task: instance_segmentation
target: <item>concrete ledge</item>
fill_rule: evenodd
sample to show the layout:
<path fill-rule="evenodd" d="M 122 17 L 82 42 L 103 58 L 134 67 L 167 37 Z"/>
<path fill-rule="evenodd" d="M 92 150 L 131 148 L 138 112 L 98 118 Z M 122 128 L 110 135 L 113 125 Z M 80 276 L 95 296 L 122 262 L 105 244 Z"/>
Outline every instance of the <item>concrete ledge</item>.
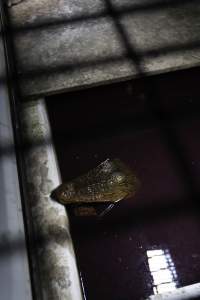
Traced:
<path fill-rule="evenodd" d="M 34 260 L 38 266 L 39 274 L 39 280 L 42 290 L 42 299 L 51 300 L 57 299 L 68 300 L 81 300 L 82 297 L 75 257 L 73 249 L 72 241 L 70 236 L 68 219 L 66 213 L 65 207 L 51 200 L 50 195 L 51 191 L 60 183 L 59 172 L 57 165 L 53 147 L 51 141 L 51 134 L 45 108 L 44 100 L 39 100 L 33 103 L 23 104 L 21 111 L 21 119 L 23 131 L 23 139 L 26 146 L 24 171 L 27 180 L 26 187 L 28 197 L 26 205 L 30 207 L 30 213 L 33 226 L 34 239 L 36 243 Z"/>
<path fill-rule="evenodd" d="M 24 0 L 12 7 L 8 11 L 12 28 L 16 60 L 22 95 L 26 97 L 36 97 L 92 86 L 144 76 L 200 65 L 200 39 L 199 35 L 200 17 L 200 4 L 198 0 L 141 0 L 128 0 L 124 1 L 114 0 L 88 0 L 84 1 L 78 0 Z"/>
<path fill-rule="evenodd" d="M 184 287 L 178 288 L 173 291 L 169 292 L 164 292 L 166 293 L 151 296 L 148 300 L 192 300 L 199 299 L 200 295 L 200 283 L 196 283 L 196 284 L 189 285 Z"/>

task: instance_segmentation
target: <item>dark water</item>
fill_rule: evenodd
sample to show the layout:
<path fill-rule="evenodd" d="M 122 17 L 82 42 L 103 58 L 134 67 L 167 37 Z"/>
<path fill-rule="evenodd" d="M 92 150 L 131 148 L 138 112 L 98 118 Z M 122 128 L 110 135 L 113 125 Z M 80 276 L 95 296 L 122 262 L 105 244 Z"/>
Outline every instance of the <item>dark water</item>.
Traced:
<path fill-rule="evenodd" d="M 200 177 L 200 112 L 199 108 L 200 94 L 200 69 L 193 69 L 159 76 L 143 80 L 138 80 L 61 95 L 54 96 L 47 99 L 47 103 L 56 151 L 63 181 L 71 179 L 89 170 L 107 158 L 119 158 L 134 170 L 141 182 L 141 187 L 135 198 L 122 201 L 113 208 L 104 218 L 96 219 L 82 219 L 74 217 L 69 210 L 73 240 L 87 300 L 139 300 L 158 292 L 200 282 L 200 243 L 199 234 L 200 230 L 199 211 Z"/>

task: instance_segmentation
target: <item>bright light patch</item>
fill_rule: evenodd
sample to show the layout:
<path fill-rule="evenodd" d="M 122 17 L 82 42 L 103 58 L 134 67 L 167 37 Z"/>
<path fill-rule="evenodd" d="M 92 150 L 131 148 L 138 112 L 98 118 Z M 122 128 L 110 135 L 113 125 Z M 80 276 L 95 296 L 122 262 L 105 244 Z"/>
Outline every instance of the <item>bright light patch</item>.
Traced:
<path fill-rule="evenodd" d="M 177 276 L 175 267 L 170 254 L 168 250 L 157 249 L 155 250 L 148 250 L 147 253 L 149 268 L 151 273 L 153 286 L 153 290 L 154 294 L 159 294 L 164 292 L 168 292 L 173 290 L 176 289 L 177 285 Z"/>
<path fill-rule="evenodd" d="M 161 249 L 157 250 L 147 250 L 147 256 L 149 257 L 153 257 L 157 255 L 163 255 L 164 253 L 165 252 Z"/>
<path fill-rule="evenodd" d="M 163 283 L 173 282 L 171 281 L 173 281 L 173 277 L 170 271 L 171 270 L 166 269 L 157 271 L 151 273 L 153 278 L 153 279 L 155 285 L 159 285 Z"/>
<path fill-rule="evenodd" d="M 167 267 L 167 263 L 166 258 L 162 255 L 158 256 L 155 256 L 148 259 L 149 267 L 151 272 L 154 271 L 155 271 L 159 270 L 163 268 L 166 269 Z"/>
<path fill-rule="evenodd" d="M 174 282 L 170 283 L 167 283 L 158 285 L 157 290 L 157 291 L 160 295 L 160 293 L 168 292 L 172 291 L 176 289 L 176 283 Z"/>

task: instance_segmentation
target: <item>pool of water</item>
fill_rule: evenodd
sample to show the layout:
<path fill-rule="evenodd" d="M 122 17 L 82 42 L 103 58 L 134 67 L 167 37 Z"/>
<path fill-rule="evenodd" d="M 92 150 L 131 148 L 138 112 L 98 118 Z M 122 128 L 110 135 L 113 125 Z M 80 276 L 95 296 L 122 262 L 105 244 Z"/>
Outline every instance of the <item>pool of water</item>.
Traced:
<path fill-rule="evenodd" d="M 200 188 L 200 112 L 199 108 L 200 94 L 199 84 L 200 70 L 199 68 L 162 75 L 59 95 L 48 97 L 46 101 L 58 161 L 63 182 L 74 178 L 96 166 L 107 158 L 119 158 L 129 166 L 134 171 L 141 182 L 141 186 L 135 197 L 123 200 L 117 204 L 103 218 L 78 218 L 68 209 L 77 262 L 83 284 L 86 300 L 116 300 L 145 299 L 151 295 L 199 282 L 200 278 L 199 200 Z"/>

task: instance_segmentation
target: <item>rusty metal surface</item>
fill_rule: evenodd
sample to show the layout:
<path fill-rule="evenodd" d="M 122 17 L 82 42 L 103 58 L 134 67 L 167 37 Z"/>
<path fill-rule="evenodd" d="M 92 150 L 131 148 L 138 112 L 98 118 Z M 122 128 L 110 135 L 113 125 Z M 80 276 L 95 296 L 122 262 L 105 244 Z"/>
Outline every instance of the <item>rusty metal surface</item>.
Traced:
<path fill-rule="evenodd" d="M 139 76 L 145 76 L 157 72 L 164 72 L 199 65 L 200 38 L 199 34 L 200 22 L 200 3 L 196 0 L 173 0 L 151 0 L 135 1 L 129 0 L 124 1 L 114 0 L 89 0 L 85 1 L 75 0 L 24 0 L 8 9 L 10 19 L 13 29 L 13 35 L 17 67 L 20 78 L 20 85 L 23 96 L 34 96 L 51 94 L 92 85 L 96 85 Z"/>

